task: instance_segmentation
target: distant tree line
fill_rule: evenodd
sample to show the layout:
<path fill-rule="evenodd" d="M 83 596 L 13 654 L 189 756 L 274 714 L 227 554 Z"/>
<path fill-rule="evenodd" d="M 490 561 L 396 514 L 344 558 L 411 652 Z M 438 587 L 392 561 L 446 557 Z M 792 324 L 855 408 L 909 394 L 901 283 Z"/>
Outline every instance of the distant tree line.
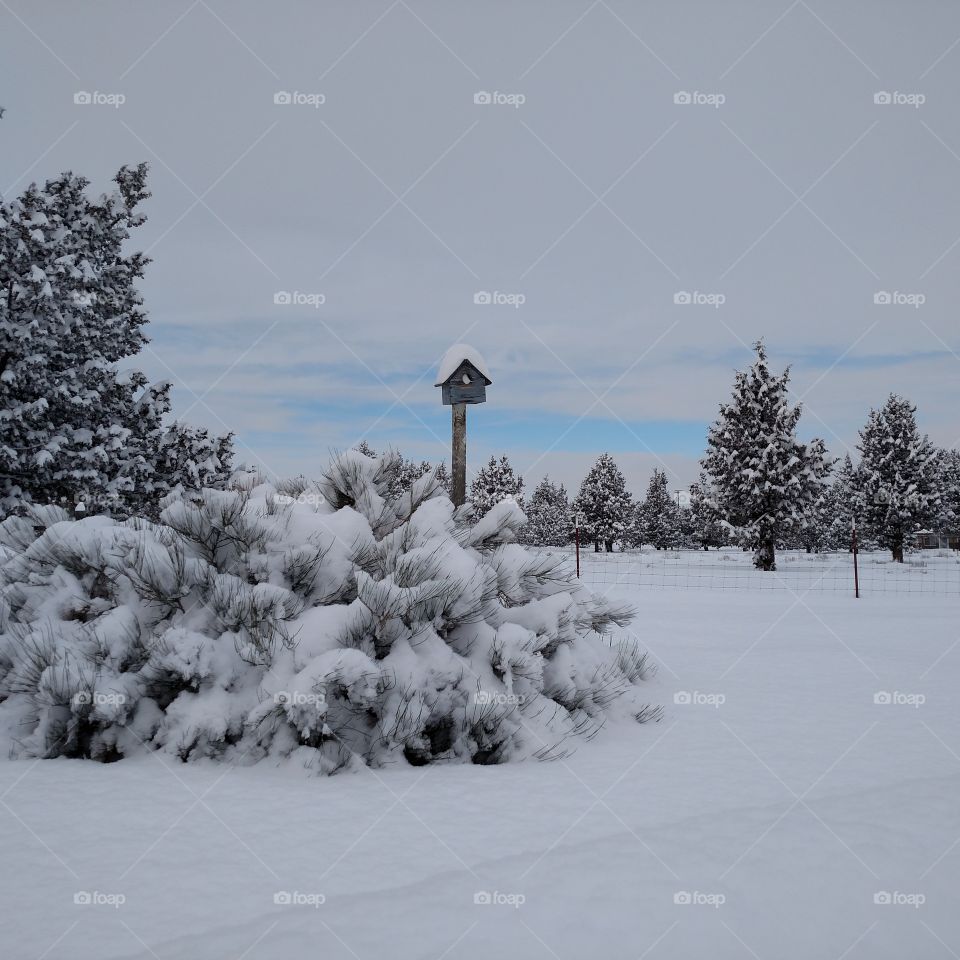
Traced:
<path fill-rule="evenodd" d="M 118 365 L 144 348 L 147 315 L 136 285 L 149 261 L 144 254 L 123 249 L 133 230 L 145 221 L 139 205 L 148 197 L 146 164 L 119 170 L 113 191 L 91 200 L 86 179 L 67 172 L 0 205 L 0 517 L 52 502 L 120 516 L 158 517 L 163 499 L 177 490 L 224 487 L 232 473 L 233 438 L 170 419 L 170 384 L 150 382 L 140 370 L 119 370 Z M 836 466 L 820 438 L 803 443 L 796 435 L 802 407 L 789 403 L 789 368 L 779 375 L 770 370 L 762 341 L 750 368 L 736 374 L 732 393 L 710 428 L 700 476 L 687 492 L 686 503 L 670 494 L 666 472 L 655 469 L 642 499 L 633 498 L 612 456 L 601 454 L 571 501 L 565 488 L 545 478 L 524 502 L 524 481 L 505 456 L 491 458 L 474 477 L 469 496 L 475 519 L 509 496 L 524 508 L 528 521 L 520 536 L 530 544 L 561 546 L 569 542 L 577 522 L 583 539 L 599 551 L 638 546 L 708 548 L 733 543 L 752 550 L 759 569 L 775 570 L 777 548 L 803 548 L 813 551 L 848 548 L 854 521 L 863 545 L 885 547 L 898 562 L 921 529 L 960 527 L 960 451 L 938 449 L 918 430 L 915 406 L 895 393 L 870 414 L 860 433 L 857 463 L 848 455 Z M 447 466 L 392 457 L 388 496 L 397 497 L 429 471 L 449 490 Z"/>
<path fill-rule="evenodd" d="M 730 401 L 720 405 L 719 415 L 709 430 L 700 476 L 686 491 L 670 491 L 666 471 L 655 468 L 643 497 L 634 499 L 614 458 L 606 452 L 597 459 L 571 501 L 564 486 L 544 478 L 525 502 L 524 482 L 505 456 L 493 457 L 476 474 L 469 496 L 477 520 L 499 501 L 511 497 L 522 507 L 529 521 L 519 534 L 526 544 L 560 547 L 573 541 L 575 523 L 579 521 L 581 540 L 598 551 L 641 547 L 707 549 L 732 545 L 753 551 L 757 568 L 776 570 L 776 549 L 803 549 L 814 552 L 851 549 L 854 521 L 862 549 L 886 548 L 899 563 L 920 531 L 935 528 L 957 531 L 960 526 L 960 450 L 936 448 L 918 429 L 914 405 L 893 393 L 879 409 L 872 409 L 859 435 L 857 464 L 848 452 L 838 463 L 827 457 L 823 440 L 800 441 L 795 434 L 802 408 L 789 402 L 789 369 L 777 375 L 770 370 L 764 345 L 759 341 L 754 362 L 747 371 L 737 373 Z M 433 468 L 425 462 L 408 467 L 410 479 Z M 439 476 L 446 478 L 446 467 L 441 463 Z"/>

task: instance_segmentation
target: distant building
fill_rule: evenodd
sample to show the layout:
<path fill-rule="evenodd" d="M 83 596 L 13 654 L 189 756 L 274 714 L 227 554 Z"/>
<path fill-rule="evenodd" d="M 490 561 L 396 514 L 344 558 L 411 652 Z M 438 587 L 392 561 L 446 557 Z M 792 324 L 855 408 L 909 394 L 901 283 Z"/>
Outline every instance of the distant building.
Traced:
<path fill-rule="evenodd" d="M 920 549 L 945 549 L 960 550 L 960 531 L 954 530 L 941 530 L 935 531 L 925 530 L 919 532 L 916 537 L 916 546 Z"/>

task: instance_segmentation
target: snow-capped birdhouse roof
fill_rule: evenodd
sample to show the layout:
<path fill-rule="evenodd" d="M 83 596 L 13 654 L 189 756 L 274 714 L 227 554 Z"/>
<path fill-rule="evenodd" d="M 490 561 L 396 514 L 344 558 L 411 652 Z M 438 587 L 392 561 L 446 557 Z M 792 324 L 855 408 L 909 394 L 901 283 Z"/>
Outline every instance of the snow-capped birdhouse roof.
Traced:
<path fill-rule="evenodd" d="M 464 362 L 470 364 L 483 378 L 487 386 L 492 383 L 488 367 L 484 358 L 476 348 L 464 343 L 459 343 L 450 347 L 444 356 L 438 370 L 435 386 L 443 386 L 455 375 Z"/>

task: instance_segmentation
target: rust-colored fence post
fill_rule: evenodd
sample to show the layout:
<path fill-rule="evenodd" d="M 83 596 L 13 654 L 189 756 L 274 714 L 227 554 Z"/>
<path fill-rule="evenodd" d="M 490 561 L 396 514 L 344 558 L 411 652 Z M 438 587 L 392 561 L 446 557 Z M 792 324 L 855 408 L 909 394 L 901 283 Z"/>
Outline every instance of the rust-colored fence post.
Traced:
<path fill-rule="evenodd" d="M 859 598 L 858 556 L 857 534 L 855 518 L 852 521 L 852 546 L 854 574 L 855 598 Z"/>

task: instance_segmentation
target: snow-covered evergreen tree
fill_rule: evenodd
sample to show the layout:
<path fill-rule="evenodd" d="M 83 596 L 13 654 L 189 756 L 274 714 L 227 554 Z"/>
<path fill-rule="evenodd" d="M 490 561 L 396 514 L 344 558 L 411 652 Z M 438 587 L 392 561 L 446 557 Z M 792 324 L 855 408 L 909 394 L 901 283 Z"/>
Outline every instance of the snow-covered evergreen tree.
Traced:
<path fill-rule="evenodd" d="M 164 496 L 175 490 L 198 490 L 204 487 L 222 489 L 230 481 L 233 456 L 233 434 L 211 437 L 206 429 L 174 421 L 165 428 L 158 447 L 163 456 L 154 479 L 154 488 Z M 139 511 L 134 504 L 132 515 L 153 516 L 159 512 L 156 497 L 145 498 L 138 488 L 131 488 L 128 498 L 135 503 L 140 500 Z"/>
<path fill-rule="evenodd" d="M 480 519 L 496 504 L 510 496 L 522 509 L 523 503 L 522 493 L 524 484 L 523 478 L 515 473 L 509 461 L 508 457 L 504 455 L 498 460 L 492 455 L 487 465 L 477 473 L 471 486 L 470 495 L 475 519 Z"/>
<path fill-rule="evenodd" d="M 690 485 L 690 522 L 692 530 L 692 539 L 695 545 L 707 551 L 711 546 L 718 547 L 730 542 L 729 532 L 717 510 L 715 500 L 711 493 L 710 481 L 705 473 L 701 472 L 698 481 Z"/>
<path fill-rule="evenodd" d="M 637 548 L 643 548 L 645 534 L 643 512 L 643 501 L 631 501 L 623 529 L 620 535 L 620 539 L 624 547 Z M 573 505 L 576 506 L 576 500 Z"/>
<path fill-rule="evenodd" d="M 805 444 L 796 439 L 796 426 L 801 414 L 801 406 L 791 407 L 788 394 L 789 368 L 779 377 L 769 372 L 766 352 L 762 341 L 755 345 L 757 358 L 749 370 L 736 375 L 731 402 L 720 405 L 720 414 L 708 434 L 708 451 L 701 463 L 712 479 L 712 496 L 721 516 L 732 525 L 742 528 L 754 553 L 755 567 L 769 571 L 776 570 L 775 551 L 777 542 L 798 533 L 807 525 L 822 491 L 823 480 L 829 470 L 822 439 Z"/>
<path fill-rule="evenodd" d="M 570 507 L 566 490 L 562 484 L 556 486 L 546 476 L 535 489 L 528 503 L 524 509 L 528 521 L 522 532 L 521 538 L 524 543 L 533 545 L 559 547 L 569 543 L 571 539 Z"/>
<path fill-rule="evenodd" d="M 410 489 L 415 480 L 434 471 L 432 465 L 425 461 L 417 462 L 407 459 L 401 455 L 395 455 L 391 453 L 385 463 L 389 462 L 391 474 L 388 485 L 388 495 L 394 499 L 399 497 Z M 351 448 L 371 459 L 376 459 L 378 455 L 375 449 L 364 439 Z"/>
<path fill-rule="evenodd" d="M 388 490 L 388 495 L 392 498 L 397 498 L 411 489 L 414 482 L 421 477 L 433 473 L 434 469 L 432 465 L 426 461 L 417 462 L 401 458 Z"/>
<path fill-rule="evenodd" d="M 668 489 L 665 471 L 655 468 L 648 485 L 646 495 L 639 509 L 639 514 L 643 532 L 643 542 L 648 543 L 658 550 L 679 545 L 680 537 L 680 518 L 677 504 L 673 499 Z"/>
<path fill-rule="evenodd" d="M 600 456 L 583 481 L 573 506 L 574 511 L 583 517 L 583 535 L 594 542 L 594 550 L 599 553 L 602 543 L 607 552 L 611 552 L 615 541 L 623 539 L 633 520 L 633 505 L 624 477 L 611 456 L 605 453 Z"/>
<path fill-rule="evenodd" d="M 824 520 L 823 548 L 829 550 L 851 550 L 853 521 L 858 511 L 855 471 L 849 452 L 842 460 L 835 472 L 833 480 L 826 494 L 823 510 Z"/>
<path fill-rule="evenodd" d="M 131 231 L 145 220 L 137 208 L 147 197 L 145 164 L 122 168 L 115 178 L 116 190 L 93 201 L 87 195 L 88 180 L 67 172 L 41 186 L 33 184 L 18 198 L 0 205 L 0 508 L 7 513 L 25 502 L 47 503 L 84 497 L 99 504 L 113 503 L 135 510 L 151 497 L 156 498 L 185 479 L 165 471 L 184 462 L 184 437 L 162 424 L 169 405 L 167 384 L 151 386 L 140 371 L 117 372 L 116 363 L 137 353 L 147 341 L 142 329 L 147 320 L 137 285 L 148 259 L 142 254 L 123 252 Z M 209 448 L 192 452 L 202 462 L 230 449 L 213 440 Z M 194 434 L 187 446 L 197 447 L 201 435 Z"/>
<path fill-rule="evenodd" d="M 939 525 L 942 530 L 950 532 L 960 532 L 960 451 L 953 449 L 945 449 L 940 452 L 939 462 L 940 472 L 939 487 L 941 491 Z"/>
<path fill-rule="evenodd" d="M 457 761 L 479 763 L 561 756 L 578 737 L 592 735 L 613 709 L 641 720 L 657 716 L 641 703 L 636 685 L 649 669 L 633 640 L 601 636 L 630 618 L 628 609 L 587 591 L 560 560 L 515 543 L 525 519 L 515 502 L 499 502 L 475 525 L 459 517 L 430 474 L 420 478 L 397 500 L 388 495 L 398 455 L 372 459 L 355 450 L 338 456 L 315 486 L 300 480 L 272 487 L 253 475 L 237 476 L 229 489 L 168 496 L 159 523 L 98 517 L 76 520 L 56 506 L 34 506 L 0 523 L 0 725 L 18 731 L 17 748 L 22 755 L 89 757 L 106 761 L 157 748 L 185 761 L 213 758 L 248 764 L 267 757 L 323 772 L 395 762 Z"/>
<path fill-rule="evenodd" d="M 860 432 L 859 450 L 862 456 L 856 473 L 859 501 L 867 527 L 882 546 L 890 550 L 894 561 L 903 562 L 904 547 L 918 530 L 935 522 L 940 508 L 940 470 L 938 454 L 927 436 L 919 433 L 915 419 L 916 408 L 905 398 L 892 394 L 881 409 L 871 409 L 866 425 Z"/>
<path fill-rule="evenodd" d="M 820 552 L 831 548 L 828 546 L 831 523 L 829 511 L 830 505 L 830 486 L 824 486 L 819 496 L 809 504 L 803 524 L 786 535 L 784 545 L 791 549 L 802 549 L 809 553 Z"/>
<path fill-rule="evenodd" d="M 450 475 L 445 461 L 441 461 L 436 468 L 435 475 L 437 482 L 445 493 L 449 496 L 450 490 Z"/>
<path fill-rule="evenodd" d="M 684 549 L 697 548 L 702 546 L 699 539 L 692 508 L 689 504 L 681 504 L 677 509 L 678 527 L 678 535 L 677 546 Z"/>

